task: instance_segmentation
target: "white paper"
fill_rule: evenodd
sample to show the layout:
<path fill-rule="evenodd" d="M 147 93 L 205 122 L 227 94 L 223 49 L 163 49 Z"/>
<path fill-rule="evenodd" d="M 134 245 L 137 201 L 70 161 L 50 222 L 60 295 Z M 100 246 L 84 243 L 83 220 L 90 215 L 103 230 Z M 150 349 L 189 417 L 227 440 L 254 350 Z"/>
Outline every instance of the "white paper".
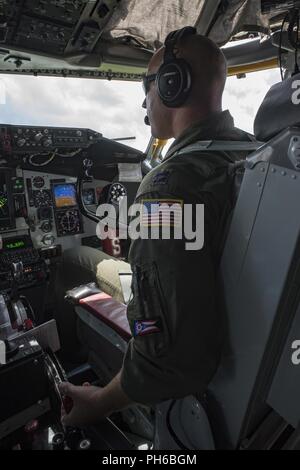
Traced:
<path fill-rule="evenodd" d="M 122 182 L 141 182 L 142 180 L 142 175 L 141 164 L 139 163 L 132 163 L 134 164 L 128 163 L 120 163 L 119 165 L 118 163 L 119 175 L 119 181 Z"/>
<path fill-rule="evenodd" d="M 131 298 L 132 294 L 131 286 L 132 282 L 132 273 L 125 273 L 119 272 L 119 277 L 123 295 L 124 300 L 126 305 L 128 304 Z"/>

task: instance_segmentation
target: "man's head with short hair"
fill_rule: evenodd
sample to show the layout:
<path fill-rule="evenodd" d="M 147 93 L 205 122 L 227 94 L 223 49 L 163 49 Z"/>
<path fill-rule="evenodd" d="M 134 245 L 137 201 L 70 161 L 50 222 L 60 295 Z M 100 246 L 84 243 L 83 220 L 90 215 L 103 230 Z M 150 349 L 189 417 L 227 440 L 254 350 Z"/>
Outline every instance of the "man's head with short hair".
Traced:
<path fill-rule="evenodd" d="M 161 139 L 176 138 L 187 128 L 195 122 L 204 120 L 214 113 L 222 110 L 222 97 L 226 81 L 227 73 L 227 65 L 225 57 L 221 50 L 216 44 L 206 37 L 199 35 L 190 35 L 183 38 L 175 46 L 174 51 L 176 58 L 183 58 L 190 65 L 192 72 L 192 86 L 191 91 L 186 101 L 182 106 L 175 108 L 167 107 L 161 100 L 158 94 L 155 82 L 150 83 L 149 89 L 146 98 L 147 111 L 153 136 Z M 148 68 L 148 75 L 157 73 L 164 60 L 165 48 L 164 46 L 155 53 L 150 62 Z"/>

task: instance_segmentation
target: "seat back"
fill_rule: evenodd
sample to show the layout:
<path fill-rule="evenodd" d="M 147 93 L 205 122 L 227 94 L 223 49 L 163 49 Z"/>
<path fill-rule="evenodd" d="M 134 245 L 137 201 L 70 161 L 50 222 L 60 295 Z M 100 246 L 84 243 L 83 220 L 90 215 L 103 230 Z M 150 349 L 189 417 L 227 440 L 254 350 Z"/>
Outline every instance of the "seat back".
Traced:
<path fill-rule="evenodd" d="M 210 419 L 217 447 L 237 448 L 247 442 L 268 416 L 275 412 L 293 426 L 298 425 L 300 418 L 300 406 L 297 397 L 300 391 L 300 379 L 295 380 L 296 371 L 290 359 L 292 343 L 297 347 L 295 330 L 300 323 L 299 290 L 300 280 L 300 219 L 299 212 L 300 190 L 300 127 L 290 126 L 291 113 L 298 125 L 300 114 L 293 109 L 292 94 L 294 90 L 291 80 L 271 88 L 260 109 L 256 121 L 255 129 L 257 138 L 267 140 L 275 133 L 274 137 L 248 158 L 244 176 L 221 261 L 220 282 L 224 305 L 224 326 L 227 339 L 221 364 L 208 389 L 208 406 Z M 292 110 L 286 117 L 286 123 L 276 106 L 281 91 L 287 101 L 284 108 L 287 112 L 290 106 Z M 290 388 L 296 385 L 292 393 L 286 387 L 288 381 Z M 279 123 L 273 116 L 279 116 Z"/>

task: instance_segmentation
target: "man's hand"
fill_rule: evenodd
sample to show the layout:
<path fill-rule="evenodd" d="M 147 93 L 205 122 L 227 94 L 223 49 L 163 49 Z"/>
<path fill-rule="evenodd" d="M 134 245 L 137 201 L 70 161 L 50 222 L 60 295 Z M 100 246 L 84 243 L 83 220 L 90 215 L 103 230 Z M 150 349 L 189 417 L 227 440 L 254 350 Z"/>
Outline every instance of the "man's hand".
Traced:
<path fill-rule="evenodd" d="M 89 384 L 85 384 L 82 386 L 75 386 L 69 383 L 64 383 L 60 386 L 60 390 L 63 395 L 69 398 L 73 401 L 73 408 L 68 415 L 62 405 L 62 415 L 61 419 L 64 426 L 82 426 L 94 424 L 101 421 L 106 417 L 102 412 L 101 395 L 102 389 L 97 387 L 92 386 Z"/>
<path fill-rule="evenodd" d="M 64 383 L 60 385 L 60 390 L 63 395 L 70 398 L 73 402 L 73 407 L 69 414 L 62 410 L 62 424 L 66 426 L 84 426 L 98 423 L 114 412 L 118 411 L 132 404 L 132 401 L 126 396 L 121 387 L 120 381 L 121 371 L 106 387 L 102 388 L 96 387 L 89 384 L 85 384 L 82 386 L 75 386 L 69 383 Z"/>

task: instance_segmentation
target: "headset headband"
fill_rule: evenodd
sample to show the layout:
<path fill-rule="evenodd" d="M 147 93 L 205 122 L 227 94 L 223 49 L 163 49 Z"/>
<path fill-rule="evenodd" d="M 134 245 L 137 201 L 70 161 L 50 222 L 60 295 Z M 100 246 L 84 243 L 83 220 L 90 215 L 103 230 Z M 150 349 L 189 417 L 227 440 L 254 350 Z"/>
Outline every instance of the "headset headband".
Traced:
<path fill-rule="evenodd" d="M 177 58 L 174 52 L 175 46 L 185 37 L 191 35 L 195 35 L 197 32 L 196 28 L 188 26 L 176 31 L 170 32 L 166 38 L 165 43 L 165 47 L 164 62 L 165 64 L 170 62 Z"/>

